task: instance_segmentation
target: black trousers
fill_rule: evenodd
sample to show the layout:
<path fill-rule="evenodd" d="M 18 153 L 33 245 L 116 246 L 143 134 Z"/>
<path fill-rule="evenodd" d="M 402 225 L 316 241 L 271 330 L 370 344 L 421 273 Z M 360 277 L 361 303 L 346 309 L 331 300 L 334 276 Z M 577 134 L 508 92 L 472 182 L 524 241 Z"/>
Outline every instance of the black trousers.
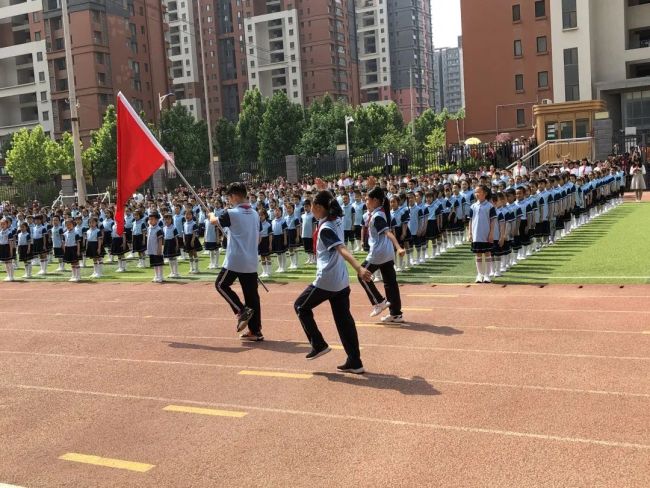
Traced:
<path fill-rule="evenodd" d="M 381 273 L 387 300 L 390 304 L 390 311 L 391 315 L 402 315 L 401 304 L 401 298 L 393 260 L 379 265 L 375 264 L 371 264 L 366 261 L 361 265 L 371 273 L 373 273 L 379 269 Z M 376 305 L 384 301 L 384 298 L 378 290 L 373 281 L 368 282 L 358 279 L 361 284 L 372 304 Z"/>
<path fill-rule="evenodd" d="M 231 307 L 235 314 L 241 313 L 245 306 L 250 308 L 254 310 L 254 314 L 249 322 L 248 327 L 251 332 L 255 334 L 261 333 L 261 308 L 260 299 L 258 291 L 258 273 L 239 273 L 223 268 L 215 281 L 215 287 Z M 239 280 L 243 293 L 245 305 L 241 301 L 238 295 L 230 288 L 237 279 Z"/>
<path fill-rule="evenodd" d="M 356 366 L 361 364 L 358 336 L 354 319 L 350 311 L 350 288 L 348 287 L 338 292 L 328 291 L 309 285 L 298 298 L 295 302 L 294 307 L 304 331 L 311 345 L 315 349 L 320 350 L 328 346 L 324 339 L 314 319 L 313 309 L 325 301 L 329 301 L 338 333 L 345 351 L 351 362 Z"/>

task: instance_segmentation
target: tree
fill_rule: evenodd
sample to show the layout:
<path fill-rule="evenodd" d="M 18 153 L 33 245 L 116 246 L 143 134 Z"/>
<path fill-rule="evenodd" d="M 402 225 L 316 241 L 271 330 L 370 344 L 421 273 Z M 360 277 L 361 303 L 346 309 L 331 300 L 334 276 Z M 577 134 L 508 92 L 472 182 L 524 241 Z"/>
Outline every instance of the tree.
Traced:
<path fill-rule="evenodd" d="M 73 139 L 70 133 L 64 132 L 59 142 L 49 141 L 46 146 L 46 154 L 48 170 L 51 175 L 57 175 L 66 174 L 74 176 L 76 175 L 74 160 L 74 148 Z"/>
<path fill-rule="evenodd" d="M 381 148 L 382 144 L 382 140 L 388 133 L 402 134 L 404 129 L 403 120 L 399 109 L 395 103 L 392 102 L 387 105 L 379 104 L 375 103 L 358 107 L 354 116 L 355 122 L 352 127 L 353 141 L 353 147 L 357 150 L 354 152 L 370 152 Z"/>
<path fill-rule="evenodd" d="M 195 169 L 208 167 L 209 159 L 209 149 L 207 141 L 207 127 L 204 121 L 197 122 L 194 117 L 183 104 L 177 103 L 170 109 L 162 112 L 160 125 L 162 134 L 161 143 L 166 150 L 174 153 L 175 164 L 181 169 Z"/>
<path fill-rule="evenodd" d="M 321 99 L 315 100 L 306 112 L 305 128 L 296 149 L 299 154 L 306 156 L 313 156 L 317 154 L 334 154 L 337 145 L 345 143 L 345 116 L 354 114 L 352 108 L 348 105 L 340 101 L 334 102 L 328 94 Z"/>
<path fill-rule="evenodd" d="M 257 160 L 259 152 L 259 133 L 265 108 L 265 104 L 261 94 L 257 88 L 253 88 L 245 93 L 242 103 L 236 130 L 236 134 L 237 144 L 239 148 L 239 157 L 241 161 L 248 162 Z"/>
<path fill-rule="evenodd" d="M 236 161 L 238 152 L 238 149 L 236 143 L 236 125 L 230 121 L 224 118 L 218 120 L 214 130 L 214 148 L 221 161 L 228 162 Z"/>
<path fill-rule="evenodd" d="M 259 134 L 259 160 L 264 160 L 283 157 L 290 154 L 294 154 L 296 146 L 301 136 L 304 122 L 303 111 L 300 105 L 291 103 L 283 91 L 277 91 L 268 102 L 263 116 Z"/>
<path fill-rule="evenodd" d="M 93 177 L 111 177 L 116 175 L 117 171 L 117 140 L 116 111 L 114 105 L 109 105 L 105 112 L 102 125 L 98 130 L 91 133 L 91 143 L 84 154 L 84 158 L 90 166 Z"/>
<path fill-rule="evenodd" d="M 24 128 L 13 134 L 12 147 L 8 152 L 6 158 L 6 167 L 7 171 L 14 181 L 19 183 L 44 181 L 49 176 L 49 172 L 47 154 L 47 150 L 49 143 L 55 143 L 46 135 L 43 129 L 40 125 L 31 130 Z"/>

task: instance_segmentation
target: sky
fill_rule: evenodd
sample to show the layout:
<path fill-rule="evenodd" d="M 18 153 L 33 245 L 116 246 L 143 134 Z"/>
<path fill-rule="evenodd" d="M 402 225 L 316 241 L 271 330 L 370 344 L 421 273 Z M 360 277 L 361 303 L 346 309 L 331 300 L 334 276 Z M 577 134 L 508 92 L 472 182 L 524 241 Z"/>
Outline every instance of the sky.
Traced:
<path fill-rule="evenodd" d="M 457 38 L 461 33 L 460 0 L 431 0 L 433 24 L 433 36 L 435 48 L 448 47 L 457 47 Z"/>

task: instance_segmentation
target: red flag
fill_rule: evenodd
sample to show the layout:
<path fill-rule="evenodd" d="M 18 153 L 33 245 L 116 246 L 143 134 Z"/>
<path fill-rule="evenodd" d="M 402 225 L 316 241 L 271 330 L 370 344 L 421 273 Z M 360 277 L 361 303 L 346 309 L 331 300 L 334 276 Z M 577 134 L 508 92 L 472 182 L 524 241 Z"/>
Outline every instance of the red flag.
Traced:
<path fill-rule="evenodd" d="M 117 196 L 115 220 L 118 234 L 122 235 L 124 227 L 124 206 L 134 192 L 167 160 L 171 160 L 168 154 L 161 146 L 121 92 L 118 94 L 117 113 Z"/>

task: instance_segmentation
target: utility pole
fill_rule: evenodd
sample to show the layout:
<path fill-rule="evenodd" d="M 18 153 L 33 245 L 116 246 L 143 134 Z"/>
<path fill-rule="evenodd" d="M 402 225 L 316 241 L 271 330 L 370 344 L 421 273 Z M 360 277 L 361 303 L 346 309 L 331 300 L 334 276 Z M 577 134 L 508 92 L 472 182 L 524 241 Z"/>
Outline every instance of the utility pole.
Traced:
<path fill-rule="evenodd" d="M 214 153 L 212 140 L 211 123 L 210 113 L 208 99 L 208 90 L 206 68 L 207 64 L 204 54 L 204 45 L 202 23 L 202 17 L 200 1 L 197 0 L 197 11 L 199 19 L 199 28 L 200 50 L 201 63 L 204 94 L 204 103 L 208 133 L 209 153 L 209 164 L 212 188 L 215 189 L 219 180 L 221 179 L 220 168 L 214 164 Z"/>
<path fill-rule="evenodd" d="M 83 172 L 83 167 L 81 153 L 81 144 L 80 140 L 78 110 L 76 96 L 74 69 L 70 41 L 70 27 L 69 22 L 67 0 L 61 0 L 62 16 L 64 35 L 64 42 L 66 62 L 66 67 L 68 79 L 68 88 L 69 94 L 68 98 L 70 107 L 71 121 L 71 126 L 73 139 L 75 170 L 75 174 L 77 190 L 78 205 L 86 205 L 86 184 Z"/>
<path fill-rule="evenodd" d="M 347 167 L 348 176 L 351 175 L 351 162 L 350 158 L 349 137 L 349 124 L 354 122 L 354 121 L 353 117 L 349 116 L 345 116 L 345 123 L 346 145 Z"/>

